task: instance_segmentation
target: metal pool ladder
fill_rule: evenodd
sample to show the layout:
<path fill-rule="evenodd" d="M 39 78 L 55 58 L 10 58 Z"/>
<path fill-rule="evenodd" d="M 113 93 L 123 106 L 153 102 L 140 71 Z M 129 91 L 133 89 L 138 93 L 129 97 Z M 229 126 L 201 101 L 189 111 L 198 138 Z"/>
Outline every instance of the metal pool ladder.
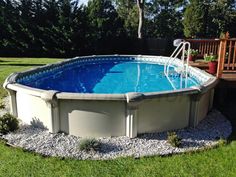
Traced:
<path fill-rule="evenodd" d="M 188 71 L 189 61 L 190 51 L 190 47 L 191 47 L 189 42 L 181 42 L 176 48 L 173 53 L 172 53 L 170 57 L 166 62 L 164 66 L 164 73 L 166 77 L 172 86 L 175 91 L 176 89 L 176 88 L 174 84 L 171 80 L 169 76 L 170 76 L 170 72 L 169 70 L 170 66 L 174 66 L 174 62 L 175 60 L 179 60 L 178 56 L 181 54 L 181 58 L 180 59 L 182 62 L 183 63 L 179 66 L 178 67 L 176 72 L 180 74 L 181 74 L 181 81 L 180 86 L 182 89 L 182 79 L 184 76 L 185 80 L 185 88 L 187 84 Z M 187 62 L 185 65 L 185 52 L 187 55 Z M 181 53 L 182 51 L 182 55 Z"/>

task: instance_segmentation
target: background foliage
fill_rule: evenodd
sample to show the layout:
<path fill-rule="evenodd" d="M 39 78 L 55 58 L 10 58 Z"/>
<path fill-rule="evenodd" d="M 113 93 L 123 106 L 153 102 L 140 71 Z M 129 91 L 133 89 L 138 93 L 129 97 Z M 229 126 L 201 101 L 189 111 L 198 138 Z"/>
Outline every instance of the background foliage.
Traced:
<path fill-rule="evenodd" d="M 78 55 L 97 54 L 110 52 L 115 53 L 133 52 L 132 47 L 142 48 L 145 44 L 145 39 L 156 38 L 166 38 L 170 39 L 184 37 L 218 37 L 223 32 L 229 31 L 231 36 L 236 36 L 236 4 L 235 0 L 175 0 L 171 1 L 165 0 L 146 0 L 145 7 L 145 15 L 143 31 L 144 40 L 137 42 L 138 12 L 136 0 L 90 0 L 87 6 L 79 5 L 77 0 L 0 0 L 0 56 L 28 56 L 41 57 L 45 56 L 50 57 L 70 57 Z"/>

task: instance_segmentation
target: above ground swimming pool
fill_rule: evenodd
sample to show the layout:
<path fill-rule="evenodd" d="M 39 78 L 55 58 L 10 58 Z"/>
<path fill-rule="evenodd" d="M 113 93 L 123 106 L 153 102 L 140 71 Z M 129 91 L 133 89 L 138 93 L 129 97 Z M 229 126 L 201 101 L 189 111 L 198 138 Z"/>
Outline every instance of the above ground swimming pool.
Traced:
<path fill-rule="evenodd" d="M 97 61 L 81 61 L 76 63 L 69 67 L 59 68 L 51 72 L 33 75 L 30 77 L 26 77 L 18 80 L 17 82 L 23 85 L 35 88 L 47 90 L 56 90 L 62 92 L 85 93 L 105 93 L 112 94 L 134 92 L 155 92 L 186 88 L 200 85 L 200 81 L 195 78 L 187 77 L 189 78 L 181 78 L 181 75 L 176 72 L 173 67 L 170 69 L 171 73 L 170 77 L 175 87 L 174 88 L 164 74 L 164 66 L 159 63 L 148 61 L 138 60 L 133 57 L 106 57 Z"/>
<path fill-rule="evenodd" d="M 110 56 L 95 56 L 77 57 L 73 59 L 68 59 L 62 62 L 41 67 L 24 72 L 18 73 L 14 73 L 5 80 L 4 87 L 8 90 L 11 100 L 11 108 L 12 114 L 20 118 L 23 122 L 45 127 L 52 132 L 57 132 L 62 131 L 74 135 L 84 137 L 119 136 L 125 136 L 134 137 L 142 133 L 162 131 L 177 129 L 189 126 L 196 126 L 201 119 L 203 119 L 212 106 L 212 101 L 214 92 L 213 88 L 217 82 L 216 78 L 196 68 L 188 67 L 188 73 L 179 72 L 183 66 L 180 60 L 174 60 L 170 68 L 168 76 L 164 73 L 164 65 L 169 59 L 168 57 L 156 56 L 132 56 L 112 55 Z"/>

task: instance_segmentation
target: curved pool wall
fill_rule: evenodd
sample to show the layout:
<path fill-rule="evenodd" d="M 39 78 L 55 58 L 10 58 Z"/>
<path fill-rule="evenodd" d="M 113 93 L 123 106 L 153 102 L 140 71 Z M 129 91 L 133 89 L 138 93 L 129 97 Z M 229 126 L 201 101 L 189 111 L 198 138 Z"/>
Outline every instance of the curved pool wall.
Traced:
<path fill-rule="evenodd" d="M 71 59 L 64 60 L 63 62 L 48 65 L 23 72 L 11 74 L 5 81 L 4 88 L 8 91 L 10 98 L 11 113 L 19 118 L 26 123 L 32 123 L 46 128 L 51 132 L 55 133 L 61 131 L 73 135 L 83 137 L 127 136 L 132 138 L 142 133 L 163 131 L 184 128 L 190 126 L 194 127 L 203 119 L 212 107 L 214 88 L 217 83 L 217 79 L 213 76 L 197 68 L 189 66 L 189 74 L 193 77 L 197 78 L 201 85 L 177 90 L 157 92 L 116 94 L 71 93 L 49 90 L 45 90 L 34 88 L 19 84 L 19 80 L 32 77 L 36 75 L 44 75 L 55 70 L 59 70 L 65 67 L 69 67 L 76 63 L 83 61 L 88 61 L 107 60 L 114 59 L 123 55 L 110 55 L 108 56 L 94 56 L 78 57 Z M 131 56 L 125 55 L 124 58 L 132 57 L 138 60 L 153 62 L 164 65 L 169 58 L 161 56 Z M 175 60 L 174 66 L 181 66 L 181 60 Z"/>

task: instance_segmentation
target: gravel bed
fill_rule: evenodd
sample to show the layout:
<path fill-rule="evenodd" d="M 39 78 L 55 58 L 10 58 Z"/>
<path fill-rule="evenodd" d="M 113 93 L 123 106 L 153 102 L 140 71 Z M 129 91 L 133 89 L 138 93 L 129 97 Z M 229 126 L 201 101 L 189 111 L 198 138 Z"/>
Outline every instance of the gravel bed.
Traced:
<path fill-rule="evenodd" d="M 5 107 L 4 109 L 0 109 L 0 116 L 4 115 L 4 114 L 9 112 L 10 111 L 9 98 L 10 97 L 4 97 L 2 100 L 2 102 Z"/>
<path fill-rule="evenodd" d="M 1 136 L 1 138 L 7 140 L 10 144 L 21 147 L 27 150 L 39 153 L 45 156 L 49 156 L 70 157 L 78 159 L 95 159 L 93 160 L 102 159 L 113 159 L 119 157 L 131 156 L 136 157 L 158 155 L 165 155 L 201 149 L 202 148 L 216 145 L 220 138 L 226 139 L 231 134 L 232 128 L 230 123 L 221 113 L 216 110 L 212 110 L 208 115 L 196 128 L 188 128 L 175 131 L 181 139 L 181 147 L 179 148 L 172 147 L 167 141 L 167 132 L 142 134 L 135 138 L 131 139 L 125 136 L 108 138 L 98 138 L 97 140 L 101 142 L 101 149 L 97 152 L 92 151 L 90 152 L 81 151 L 77 148 L 81 138 L 74 136 L 61 133 L 54 134 L 42 129 L 28 125 L 23 126 L 16 132 Z"/>

